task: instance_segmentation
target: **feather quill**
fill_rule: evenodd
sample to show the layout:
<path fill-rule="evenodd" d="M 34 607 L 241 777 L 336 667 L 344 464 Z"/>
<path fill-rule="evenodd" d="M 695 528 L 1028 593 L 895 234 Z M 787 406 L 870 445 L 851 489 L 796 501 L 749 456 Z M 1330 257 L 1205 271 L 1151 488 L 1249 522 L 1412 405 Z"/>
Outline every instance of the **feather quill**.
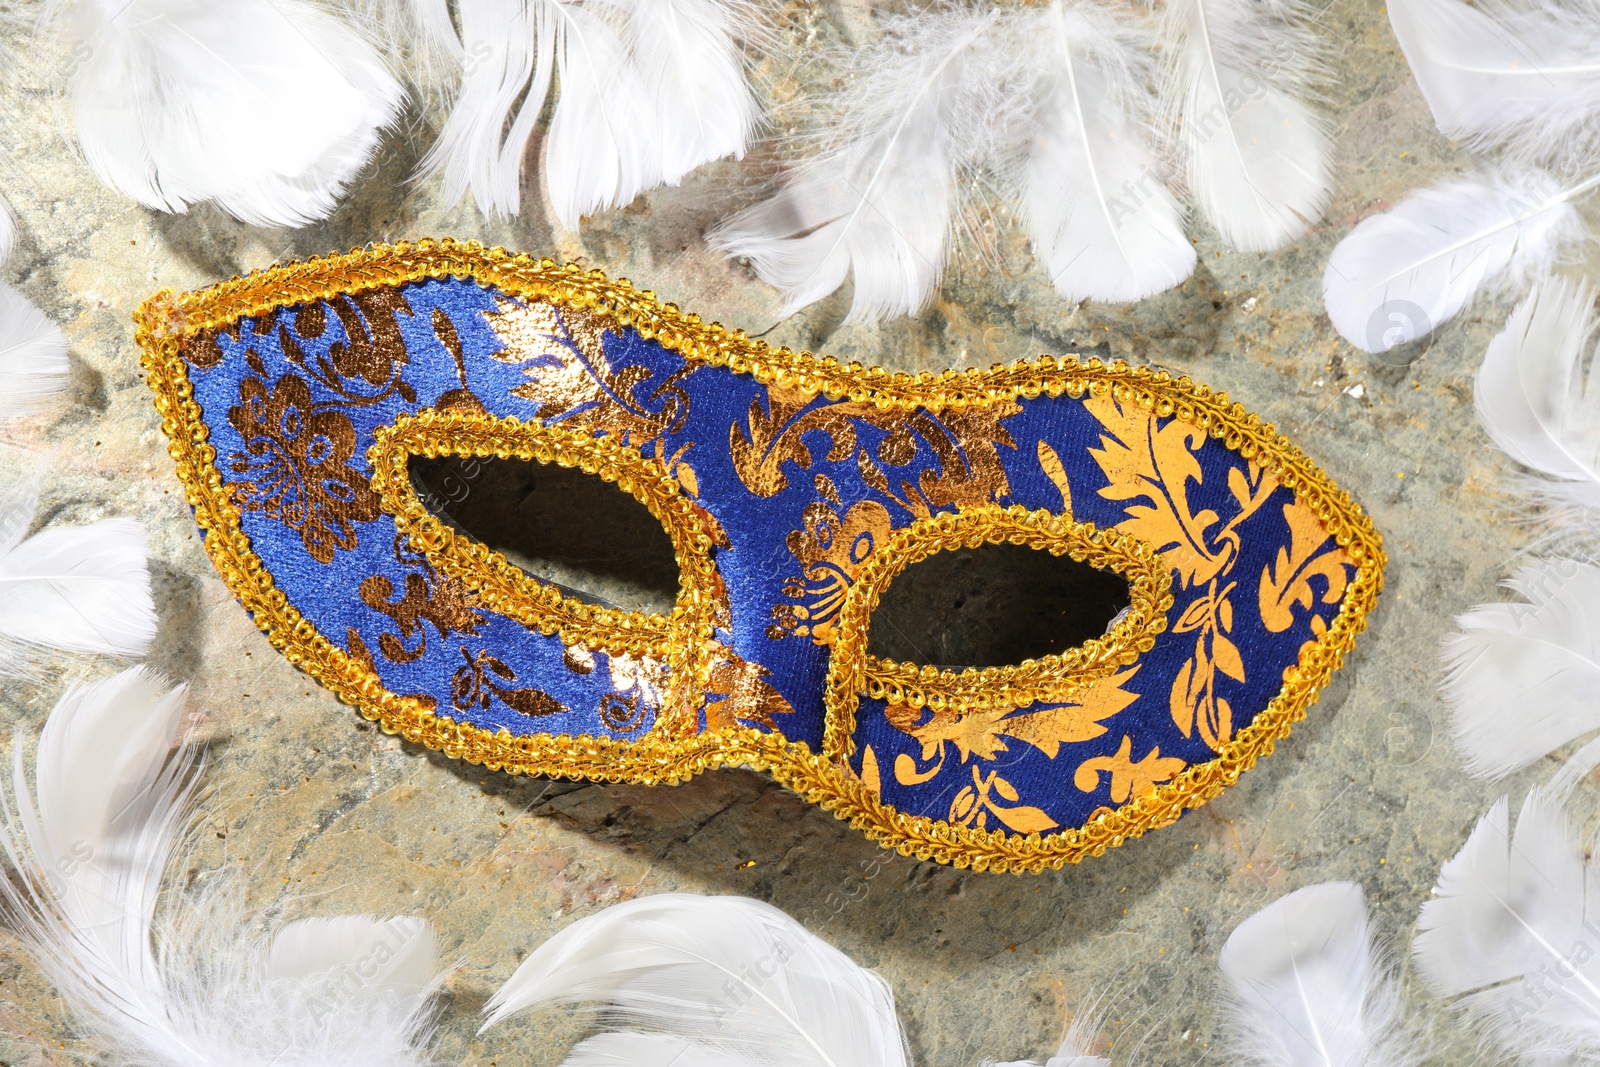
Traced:
<path fill-rule="evenodd" d="M 1250 0 L 1175 0 L 1166 6 L 1166 31 L 1173 43 L 1174 60 L 1164 91 L 1170 109 L 1177 110 L 1179 142 L 1186 159 L 1187 183 L 1192 196 L 1226 242 L 1243 251 L 1270 251 L 1294 239 L 1323 214 L 1329 198 L 1329 169 L 1325 123 L 1302 99 L 1321 63 L 1316 38 L 1295 25 L 1298 5 Z"/>
<path fill-rule="evenodd" d="M 1376 952 L 1362 889 L 1353 883 L 1333 882 L 1310 886 L 1284 896 L 1239 924 L 1223 947 L 1217 965 L 1231 995 L 1231 1044 L 1237 1060 L 1266 1067 L 1396 1067 L 1416 1061 L 1403 1037 L 1397 993 Z"/>
<path fill-rule="evenodd" d="M 156 633 L 157 619 L 150 591 L 144 529 L 130 519 L 108 519 L 85 526 L 49 527 L 24 540 L 38 499 L 38 474 L 34 472 L 0 480 L 0 676 L 35 674 L 33 658 L 43 651 L 142 656 Z"/>
<path fill-rule="evenodd" d="M 1538 788 L 1529 793 L 1516 822 L 1514 835 L 1508 831 L 1508 803 L 1503 797 L 1482 818 L 1460 851 L 1442 866 L 1434 898 L 1423 905 L 1412 950 L 1416 968 L 1436 995 L 1460 997 L 1457 1003 L 1484 1023 L 1491 1036 L 1514 1054 L 1560 1062 L 1588 1058 L 1600 1051 L 1600 865 L 1585 862 L 1583 847 L 1571 832 L 1561 805 Z"/>
<path fill-rule="evenodd" d="M 888 985 L 777 909 L 747 898 L 664 894 L 618 904 L 573 923 L 532 953 L 486 1005 L 486 1027 L 536 1007 L 598 1002 L 605 1021 L 623 1031 L 591 1038 L 574 1049 L 567 1065 L 620 1063 L 632 1055 L 637 1063 L 703 1062 L 778 1067 L 908 1067 L 910 1058 Z"/>
<path fill-rule="evenodd" d="M 1473 7 L 1455 0 L 1397 0 L 1387 5 L 1390 22 L 1441 132 L 1476 149 L 1503 148 L 1532 163 L 1591 159 L 1600 139 L 1600 6 L 1589 0 L 1556 4 L 1545 0 L 1483 3 Z"/>
<path fill-rule="evenodd" d="M 1592 344 L 1597 326 L 1593 286 L 1558 279 L 1538 288 L 1516 308 L 1503 331 L 1490 344 L 1476 380 L 1475 399 L 1480 421 L 1499 449 L 1538 475 L 1519 478 L 1512 485 L 1527 504 L 1528 518 L 1544 527 L 1544 541 L 1600 536 L 1600 379 L 1596 379 Z"/>
<path fill-rule="evenodd" d="M 1192 273 L 1197 253 L 1185 234 L 1181 209 L 1158 174 L 1140 119 L 1153 105 L 1144 89 L 1148 35 L 1107 13 L 1084 6 L 1068 8 L 1058 1 L 1033 19 L 1023 45 L 1036 51 L 1035 68 L 1044 74 L 1021 184 L 1030 233 L 1057 289 L 1069 300 L 1134 301 L 1178 285 Z"/>
<path fill-rule="evenodd" d="M 452 203 L 470 189 L 485 215 L 518 213 L 522 162 L 555 78 L 560 84 L 547 135 L 545 176 L 553 210 L 563 226 L 576 230 L 583 215 L 629 203 L 640 193 L 664 183 L 675 184 L 700 164 L 727 156 L 742 156 L 760 111 L 745 74 L 739 41 L 761 35 L 756 5 L 742 0 L 461 0 L 459 36 L 452 26 L 444 0 L 418 0 L 422 23 L 461 64 L 461 85 L 438 139 L 420 167 L 424 176 L 443 172 L 444 197 Z"/>
<path fill-rule="evenodd" d="M 65 389 L 69 370 L 66 340 L 55 323 L 22 294 L 9 286 L 0 285 L 0 424 L 38 413 L 47 402 Z"/>
<path fill-rule="evenodd" d="M 66 91 L 78 143 L 89 165 L 104 182 L 148 207 L 178 212 L 197 202 L 213 201 L 246 224 L 293 227 L 327 216 L 374 151 L 382 129 L 394 120 L 404 93 L 376 49 L 351 23 L 305 0 L 234 0 L 220 5 L 209 0 L 55 0 L 50 9 L 72 42 Z"/>
<path fill-rule="evenodd" d="M 1007 82 L 995 71 L 1014 67 L 1014 58 L 997 54 L 995 29 L 1001 14 L 960 7 L 943 13 L 890 19 L 883 39 L 852 56 L 851 86 L 839 94 L 839 132 L 826 150 L 796 167 L 777 194 L 734 215 L 709 235 L 710 244 L 732 257 L 748 257 L 760 277 L 782 291 L 786 316 L 828 295 L 854 274 L 854 297 L 847 321 L 858 322 L 914 313 L 923 307 L 944 273 L 959 173 L 970 171 L 991 139 L 990 121 L 1002 107 Z"/>
<path fill-rule="evenodd" d="M 1462 311 L 1482 288 L 1544 277 L 1563 248 L 1583 237 L 1582 224 L 1570 201 L 1590 183 L 1563 190 L 1552 176 L 1538 172 L 1516 173 L 1507 171 L 1472 180 L 1446 182 L 1413 192 L 1391 211 L 1362 220 L 1334 249 L 1324 275 L 1324 302 L 1335 329 L 1350 342 L 1367 352 L 1382 352 L 1422 336 Z"/>
<path fill-rule="evenodd" d="M 115 1061 L 157 1067 L 212 1067 L 219 1062 L 246 1067 L 422 1067 L 430 1000 L 437 986 L 431 928 L 420 920 L 346 916 L 290 922 L 269 939 L 240 936 L 241 917 L 225 882 L 159 920 L 155 911 L 162 875 L 190 821 L 199 760 L 188 747 L 173 748 L 184 713 L 184 689 L 168 690 L 144 668 L 134 668 L 111 679 L 69 691 L 52 712 L 38 741 L 33 788 L 28 785 L 22 746 L 14 746 L 10 798 L 0 797 L 0 846 L 20 878 L 0 880 L 0 909 L 75 1016 Z"/>
<path fill-rule="evenodd" d="M 1593 697 L 1600 680 L 1600 566 L 1568 560 L 1545 560 L 1523 566 L 1504 586 L 1525 598 L 1525 602 L 1480 604 L 1456 619 L 1459 631 L 1444 638 L 1442 649 L 1446 672 L 1442 691 L 1450 711 L 1452 736 L 1470 775 L 1495 779 L 1531 764 L 1562 745 L 1600 728 L 1600 709 Z"/>

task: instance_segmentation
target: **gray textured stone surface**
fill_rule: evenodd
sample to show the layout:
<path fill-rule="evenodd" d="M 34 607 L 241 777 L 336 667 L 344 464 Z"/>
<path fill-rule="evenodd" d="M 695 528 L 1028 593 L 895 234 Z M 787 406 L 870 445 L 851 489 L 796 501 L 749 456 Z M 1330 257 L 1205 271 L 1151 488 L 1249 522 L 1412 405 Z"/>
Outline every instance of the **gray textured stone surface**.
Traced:
<path fill-rule="evenodd" d="M 61 323 L 73 347 L 72 396 L 17 444 L 54 451 L 38 524 L 134 515 L 148 526 L 161 629 L 150 663 L 191 686 L 213 754 L 205 828 L 189 875 L 230 864 L 249 878 L 254 900 L 295 916 L 354 910 L 425 915 L 437 925 L 446 956 L 459 959 L 436 1048 L 442 1063 L 556 1065 L 580 1028 L 565 1016 L 535 1016 L 475 1037 L 477 1009 L 527 952 L 574 918 L 635 895 L 677 890 L 751 894 L 791 911 L 892 982 L 918 1062 L 953 1065 L 1048 1054 L 1071 1012 L 1098 999 L 1117 1064 L 1220 1063 L 1215 955 L 1234 924 L 1285 891 L 1328 878 L 1360 881 L 1400 957 L 1438 869 L 1500 789 L 1464 780 L 1442 727 L 1436 648 L 1454 613 L 1494 596 L 1516 539 L 1492 513 L 1505 460 L 1488 450 L 1472 416 L 1471 372 L 1508 305 L 1489 301 L 1399 357 L 1376 361 L 1337 339 L 1320 307 L 1321 268 L 1338 237 L 1413 186 L 1464 169 L 1468 158 L 1437 134 L 1378 6 L 1337 0 L 1320 23 L 1337 50 L 1328 95 L 1338 166 L 1332 208 L 1311 234 L 1273 256 L 1232 253 L 1198 223 L 1199 271 L 1181 288 L 1132 307 L 1068 307 L 1052 293 L 1015 229 L 1000 229 L 990 264 L 965 249 L 932 307 L 918 318 L 871 328 L 841 327 L 848 291 L 780 323 L 769 290 L 704 248 L 702 231 L 750 187 L 759 164 L 714 163 L 686 183 L 591 221 L 580 237 L 556 232 L 531 181 L 523 220 L 489 225 L 469 205 L 441 208 L 435 184 L 406 182 L 437 114 L 418 108 L 330 223 L 292 232 L 253 230 L 203 206 L 178 217 L 149 212 L 105 190 L 61 142 L 49 92 L 54 61 L 13 26 L 14 73 L 0 100 L 5 140 L 0 185 L 21 221 L 22 239 L 5 275 Z M 675 789 L 577 785 L 505 778 L 411 747 L 368 726 L 272 651 L 214 574 L 194 533 L 137 366 L 129 315 L 157 287 L 191 288 L 277 261 L 378 241 L 447 234 L 586 262 L 770 340 L 909 369 L 968 365 L 1087 345 L 1195 375 L 1275 422 L 1370 509 L 1390 549 L 1389 583 L 1370 632 L 1306 723 L 1236 789 L 1172 827 L 1066 871 L 1021 877 L 975 874 L 894 857 L 758 774 L 713 772 Z M 0 1064 L 84 1063 L 91 1054 L 38 974 L 0 933 Z M 79 664 L 48 684 L 6 684 L 0 732 L 32 734 L 67 679 L 106 676 L 110 663 Z M 1408 977 L 1406 1002 L 1421 1014 L 1432 1060 L 1459 1065 L 1479 1056 L 1471 1032 Z M 826 41 L 859 30 L 869 18 L 858 0 L 795 0 L 796 40 Z"/>

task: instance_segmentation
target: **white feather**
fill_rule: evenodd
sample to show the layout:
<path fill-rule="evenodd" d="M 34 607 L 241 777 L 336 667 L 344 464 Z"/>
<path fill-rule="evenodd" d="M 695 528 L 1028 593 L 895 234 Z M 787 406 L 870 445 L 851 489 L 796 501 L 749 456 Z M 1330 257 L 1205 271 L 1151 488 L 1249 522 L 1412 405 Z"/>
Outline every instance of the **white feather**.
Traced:
<path fill-rule="evenodd" d="M 404 92 L 376 50 L 352 24 L 304 0 L 59 0 L 55 4 L 71 41 L 66 87 L 78 143 L 88 163 L 106 183 L 149 207 L 178 212 L 197 202 L 213 201 L 245 223 L 297 226 L 327 216 L 377 146 L 380 130 L 394 119 Z"/>
<path fill-rule="evenodd" d="M 771 1067 L 909 1067 L 910 1059 L 888 986 L 777 909 L 749 898 L 666 894 L 620 903 L 570 925 L 531 954 L 488 1003 L 485 1027 L 536 1007 L 598 1002 L 608 1023 L 663 1035 L 694 1045 L 693 1056 Z M 650 1038 L 662 1057 L 641 1062 L 666 1063 L 667 1042 Z M 610 1055 L 620 1044 L 590 1048 Z M 598 1058 L 568 1063 L 615 1062 Z"/>
<path fill-rule="evenodd" d="M 1557 279 L 1537 289 L 1515 309 L 1503 331 L 1490 344 L 1476 380 L 1475 397 L 1479 420 L 1499 448 L 1541 477 L 1522 477 L 1513 484 L 1529 505 L 1530 517 L 1545 527 L 1547 538 L 1559 538 L 1563 533 L 1600 535 L 1600 381 L 1596 377 L 1592 345 L 1596 328 L 1593 287 Z"/>
<path fill-rule="evenodd" d="M 1036 249 L 1058 290 L 1069 300 L 1134 301 L 1175 286 L 1192 274 L 1197 254 L 1184 232 L 1182 212 L 1159 175 L 1140 120 L 1152 104 L 1142 87 L 1148 36 L 1089 6 L 1066 9 L 1059 1 L 1032 19 L 1026 39 L 1044 76 L 1023 178 L 1023 201 Z"/>
<path fill-rule="evenodd" d="M 1095 1033 L 1099 1027 L 1099 1017 L 1093 1011 L 1075 1017 L 1055 1053 L 1046 1060 L 1043 1067 L 1110 1067 L 1111 1059 L 1091 1054 L 1091 1050 Z M 982 1067 L 1040 1067 L 1033 1061 L 1016 1061 L 1004 1062 L 985 1060 Z"/>
<path fill-rule="evenodd" d="M 545 167 L 548 192 L 557 219 L 571 230 L 590 212 L 630 203 L 638 194 L 663 183 L 674 184 L 700 164 L 729 155 L 741 156 L 758 114 L 737 42 L 758 33 L 757 9 L 747 0 L 460 0 L 460 36 L 456 36 L 442 0 L 418 0 L 423 22 L 461 61 L 461 86 L 446 122 L 421 168 L 423 174 L 444 173 L 444 197 L 452 202 L 470 188 L 485 215 L 518 213 L 522 162 L 556 73 L 560 87 L 549 128 Z"/>
<path fill-rule="evenodd" d="M 1568 560 L 1547 560 L 1526 565 L 1503 584 L 1527 601 L 1478 605 L 1456 619 L 1459 630 L 1441 643 L 1446 672 L 1442 695 L 1450 709 L 1452 734 L 1470 775 L 1493 779 L 1527 766 L 1562 745 L 1600 728 L 1600 704 L 1593 699 L 1600 684 L 1600 566 Z"/>
<path fill-rule="evenodd" d="M 1334 249 L 1324 275 L 1324 302 L 1333 325 L 1348 341 L 1367 352 L 1380 352 L 1422 336 L 1462 311 L 1483 288 L 1543 277 L 1563 247 L 1583 236 L 1582 224 L 1570 201 L 1582 188 L 1562 189 L 1550 175 L 1532 172 L 1524 174 L 1503 173 L 1478 180 L 1450 181 L 1415 191 L 1390 211 L 1361 221 Z"/>
<path fill-rule="evenodd" d="M 1407 1049 L 1398 1021 L 1398 996 L 1376 953 L 1362 889 L 1353 883 L 1332 882 L 1310 886 L 1286 895 L 1239 924 L 1223 947 L 1217 966 L 1231 993 L 1231 1045 L 1235 1060 L 1270 1067 L 1398 1067 L 1418 1058 Z"/>
<path fill-rule="evenodd" d="M 731 256 L 748 257 L 761 278 L 782 291 L 786 315 L 823 298 L 854 274 L 854 299 L 847 321 L 868 321 L 920 311 L 939 282 L 946 261 L 958 175 L 980 154 L 990 132 L 983 127 L 999 108 L 993 98 L 1007 86 L 995 69 L 1013 65 L 1015 56 L 1000 56 L 994 47 L 999 13 L 960 8 L 945 12 L 888 20 L 884 39 L 853 54 L 849 86 L 838 95 L 839 133 L 827 150 L 797 166 L 776 195 L 733 216 L 707 237 L 711 244 Z"/>
<path fill-rule="evenodd" d="M 22 294 L 9 286 L 0 285 L 0 423 L 35 414 L 52 398 L 60 394 L 66 387 L 69 370 L 66 340 L 55 323 Z"/>
<path fill-rule="evenodd" d="M 420 168 L 424 176 L 442 172 L 444 202 L 454 203 L 470 188 L 485 215 L 515 214 L 519 204 L 521 167 L 527 144 L 546 99 L 554 63 L 555 27 L 536 0 L 468 0 L 457 5 L 461 36 L 456 35 L 445 0 L 418 0 L 422 21 L 440 46 L 456 53 L 462 66 L 461 82 L 449 114 Z"/>
<path fill-rule="evenodd" d="M 150 1067 L 422 1067 L 431 997 L 437 988 L 431 928 L 419 920 L 346 916 L 289 923 L 270 943 L 252 933 L 237 906 L 238 888 L 226 878 L 157 919 L 156 906 L 162 875 L 190 821 L 197 757 L 187 748 L 171 754 L 184 709 L 184 689 L 166 691 L 156 677 L 137 667 L 100 684 L 72 689 L 53 710 L 38 743 L 33 790 L 27 784 L 22 746 L 15 744 L 11 800 L 0 799 L 0 846 L 21 877 L 0 880 L 0 910 L 96 1045 L 115 1062 Z"/>
<path fill-rule="evenodd" d="M 1529 160 L 1591 159 L 1600 130 L 1600 6 L 1589 0 L 1568 0 L 1559 4 L 1541 0 L 1466 5 L 1455 0 L 1395 0 L 1387 5 L 1390 22 L 1441 132 L 1476 148 L 1504 146 Z"/>
<path fill-rule="evenodd" d="M 38 481 L 35 473 L 0 480 L 0 676 L 33 674 L 33 658 L 45 650 L 130 656 L 143 655 L 156 633 L 157 620 L 150 590 L 144 529 L 131 519 L 108 519 L 85 526 L 48 527 L 23 541 L 37 501 Z"/>
<path fill-rule="evenodd" d="M 1329 194 L 1327 139 L 1323 121 L 1302 99 L 1310 76 L 1321 66 L 1316 38 L 1282 16 L 1296 14 L 1294 3 L 1267 3 L 1262 0 L 1172 0 L 1165 17 L 1175 56 L 1166 92 L 1170 106 L 1182 110 L 1178 136 L 1186 159 L 1188 186 L 1193 197 L 1226 242 L 1244 251 L 1270 251 L 1296 238 L 1325 211 Z"/>
<path fill-rule="evenodd" d="M 159 1012 L 166 993 L 148 934 L 165 862 L 181 827 L 190 788 L 190 760 L 167 761 L 183 711 L 184 689 L 166 691 L 158 678 L 135 667 L 107 681 L 71 689 L 55 707 L 41 734 L 35 761 L 36 791 L 28 789 L 22 745 L 14 743 L 11 800 L 0 813 L 0 844 L 22 881 L 0 880 L 0 898 L 7 904 L 8 923 L 22 938 L 81 1022 L 114 1035 L 119 1043 L 142 1048 L 160 1046 L 165 1028 Z"/>
<path fill-rule="evenodd" d="M 307 918 L 287 924 L 272 937 L 265 969 L 270 979 L 314 979 L 338 975 L 358 961 L 368 960 L 368 973 L 356 974 L 373 992 L 390 991 L 411 995 L 431 987 L 436 977 L 436 947 L 431 925 L 422 919 L 408 916 L 378 920 L 362 914 Z"/>
<path fill-rule="evenodd" d="M 600 1033 L 573 1046 L 561 1067 L 756 1067 L 763 1062 L 759 1057 L 742 1058 L 669 1034 L 628 1032 Z"/>
<path fill-rule="evenodd" d="M 730 156 L 741 158 L 760 111 L 744 71 L 744 62 L 736 40 L 758 38 L 768 46 L 773 38 L 758 34 L 757 10 L 749 0 L 617 0 L 629 14 L 633 39 L 632 61 L 654 111 L 663 182 L 674 185 L 702 163 Z"/>
<path fill-rule="evenodd" d="M 602 208 L 625 204 L 663 181 L 662 155 L 654 124 L 670 102 L 654 100 L 641 72 L 632 61 L 635 28 L 615 5 L 548 2 L 540 10 L 556 24 L 555 41 L 560 93 L 550 121 L 545 162 L 547 188 L 556 218 L 569 229 L 576 229 L 582 217 Z"/>
<path fill-rule="evenodd" d="M 1491 1035 L 1515 1055 L 1586 1059 L 1600 1052 L 1600 866 L 1585 863 L 1584 849 L 1572 834 L 1560 805 L 1537 789 L 1530 791 L 1517 820 L 1514 837 L 1508 834 L 1508 805 L 1502 797 L 1480 821 L 1462 849 L 1442 867 L 1434 898 L 1423 905 L 1412 950 L 1416 968 L 1436 995 L 1461 997 L 1459 1003 L 1486 1023 Z"/>
<path fill-rule="evenodd" d="M 0 264 L 8 259 L 15 245 L 17 234 L 17 220 L 8 202 L 0 197 Z"/>

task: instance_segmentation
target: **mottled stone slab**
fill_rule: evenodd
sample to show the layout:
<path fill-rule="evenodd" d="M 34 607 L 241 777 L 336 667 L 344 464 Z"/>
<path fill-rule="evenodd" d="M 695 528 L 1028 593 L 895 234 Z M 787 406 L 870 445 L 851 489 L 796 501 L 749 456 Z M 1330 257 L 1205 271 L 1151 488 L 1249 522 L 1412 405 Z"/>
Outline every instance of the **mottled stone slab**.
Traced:
<path fill-rule="evenodd" d="M 1405 351 L 1369 358 L 1335 337 L 1321 308 L 1321 272 L 1331 248 L 1355 221 L 1390 204 L 1412 186 L 1460 171 L 1469 160 L 1436 132 L 1379 7 L 1340 0 L 1318 22 L 1337 47 L 1328 99 L 1339 169 L 1329 216 L 1301 241 L 1271 256 L 1234 253 L 1197 222 L 1201 267 L 1185 286 L 1134 306 L 1072 308 L 1055 296 L 1017 231 L 1002 225 L 987 261 L 966 246 L 935 302 L 918 318 L 872 327 L 841 326 L 849 289 L 781 322 L 770 290 L 705 248 L 701 235 L 724 211 L 757 195 L 758 164 L 720 163 L 569 235 L 555 232 L 530 181 L 522 221 L 487 224 L 470 205 L 441 207 L 436 184 L 405 181 L 438 114 L 410 115 L 417 141 L 390 140 L 334 220 L 298 231 L 250 230 L 205 207 L 177 217 L 151 213 L 103 189 L 61 141 L 49 89 L 55 66 L 18 24 L 5 32 L 17 66 L 0 102 L 7 141 L 0 181 L 23 231 L 6 276 L 62 323 L 73 348 L 72 396 L 20 443 L 54 451 L 38 523 L 133 515 L 149 527 L 162 628 L 150 663 L 191 686 L 213 754 L 199 854 L 168 880 L 175 889 L 226 864 L 248 879 L 254 900 L 292 917 L 349 910 L 426 915 L 438 927 L 445 956 L 458 960 L 436 1050 L 445 1064 L 556 1065 L 582 1025 L 568 1014 L 529 1017 L 477 1038 L 477 1010 L 526 953 L 573 918 L 618 899 L 672 890 L 751 894 L 791 911 L 892 982 L 918 1061 L 935 1065 L 1046 1056 L 1061 1035 L 1067 1010 L 1099 999 L 1117 1064 L 1221 1063 L 1215 957 L 1234 924 L 1284 891 L 1325 879 L 1359 880 L 1377 911 L 1377 929 L 1403 948 L 1440 865 L 1500 789 L 1463 780 L 1436 697 L 1438 644 L 1454 613 L 1497 594 L 1516 535 L 1492 514 L 1506 461 L 1488 448 L 1472 414 L 1471 373 L 1509 305 L 1491 301 Z M 283 258 L 426 235 L 452 235 L 585 262 L 769 340 L 912 370 L 984 364 L 1042 351 L 1088 348 L 1193 374 L 1273 420 L 1372 512 L 1390 553 L 1387 587 L 1367 636 L 1302 727 L 1233 791 L 1170 828 L 1077 867 L 1036 877 L 975 874 L 897 858 L 757 774 L 729 771 L 662 789 L 513 780 L 415 749 L 364 724 L 270 649 L 212 571 L 187 516 L 136 360 L 130 314 L 157 287 L 192 288 Z M 91 1054 L 36 971 L 0 934 L 0 1064 L 84 1063 Z M 106 676 L 113 664 L 81 662 L 48 684 L 6 684 L 0 718 L 6 738 L 35 731 L 65 680 Z M 832 41 L 869 25 L 865 0 L 794 3 L 797 42 Z M 1406 991 L 1440 1063 L 1466 1063 L 1476 1045 L 1454 1015 L 1414 984 Z"/>

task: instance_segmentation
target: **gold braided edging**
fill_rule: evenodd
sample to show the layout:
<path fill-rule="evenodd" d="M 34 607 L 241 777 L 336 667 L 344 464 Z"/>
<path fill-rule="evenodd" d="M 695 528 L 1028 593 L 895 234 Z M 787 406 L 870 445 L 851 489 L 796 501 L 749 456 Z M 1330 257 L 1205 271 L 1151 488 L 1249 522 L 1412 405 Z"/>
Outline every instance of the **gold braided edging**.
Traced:
<path fill-rule="evenodd" d="M 378 429 L 368 452 L 372 486 L 400 532 L 441 573 L 457 579 L 478 595 L 480 605 L 547 636 L 558 634 L 563 643 L 612 653 L 664 659 L 669 669 L 662 714 L 651 730 L 679 736 L 694 734 L 698 724 L 695 696 L 709 684 L 712 667 L 715 571 L 711 558 L 712 539 L 697 512 L 661 463 L 611 439 L 516 417 L 500 418 L 478 412 L 426 410 Z M 640 501 L 661 522 L 673 544 L 680 577 L 676 605 L 670 617 L 596 606 L 563 594 L 556 585 L 539 582 L 484 545 L 451 529 L 431 514 L 418 498 L 408 475 L 409 457 L 415 454 L 510 457 L 580 469 L 611 482 Z"/>
<path fill-rule="evenodd" d="M 980 870 L 1035 872 L 1101 853 L 1203 804 L 1233 783 L 1298 722 L 1362 631 L 1381 589 L 1385 556 L 1379 535 L 1361 508 L 1281 434 L 1223 394 L 1161 370 L 1051 355 L 994 368 L 911 375 L 768 346 L 635 290 L 626 280 L 609 281 L 599 272 L 447 239 L 373 248 L 272 268 L 187 294 L 157 293 L 135 312 L 137 343 L 173 460 L 213 564 L 274 647 L 387 732 L 490 769 L 608 782 L 676 783 L 713 766 L 744 765 L 767 770 L 789 788 L 902 854 Z M 1116 809 L 1101 808 L 1084 825 L 1045 835 L 1008 835 L 905 814 L 886 805 L 841 762 L 812 753 L 806 745 L 743 727 L 675 737 L 654 731 L 633 744 L 600 737 L 496 733 L 435 714 L 422 700 L 389 692 L 373 672 L 329 641 L 289 603 L 253 551 L 236 507 L 227 497 L 181 352 L 183 339 L 268 310 L 370 289 L 450 276 L 465 277 L 527 299 L 592 310 L 617 327 L 629 327 L 688 358 L 749 374 L 758 382 L 875 405 L 881 410 L 919 406 L 936 411 L 1046 395 L 1109 397 L 1193 424 L 1268 471 L 1314 513 L 1358 568 L 1328 632 L 1305 647 L 1277 696 L 1206 763 L 1196 764 Z"/>
<path fill-rule="evenodd" d="M 840 760 L 854 752 L 852 737 L 860 694 L 916 709 L 928 706 L 934 711 L 1026 707 L 1038 702 L 1062 701 L 1084 685 L 1105 677 L 1153 647 L 1155 636 L 1166 629 L 1166 612 L 1172 607 L 1171 572 L 1144 542 L 1046 511 L 986 503 L 921 519 L 895 531 L 857 570 L 840 611 L 825 690 L 825 755 Z M 1065 652 L 1012 666 L 955 672 L 871 660 L 866 651 L 869 619 L 883 592 L 905 568 L 935 552 L 1002 542 L 1028 546 L 1117 573 L 1130 581 L 1129 614 L 1107 633 Z"/>

